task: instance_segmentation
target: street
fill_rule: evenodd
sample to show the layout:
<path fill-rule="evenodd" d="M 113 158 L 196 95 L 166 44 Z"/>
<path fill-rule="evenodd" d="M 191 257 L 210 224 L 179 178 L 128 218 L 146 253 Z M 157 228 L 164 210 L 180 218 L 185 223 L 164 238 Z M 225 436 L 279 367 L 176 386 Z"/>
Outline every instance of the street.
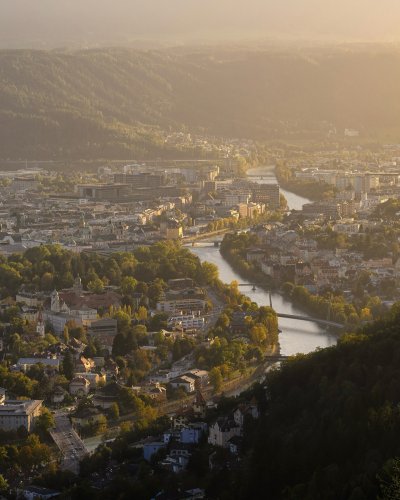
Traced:
<path fill-rule="evenodd" d="M 50 434 L 60 450 L 62 458 L 61 459 L 61 468 L 65 470 L 69 470 L 77 474 L 79 471 L 79 463 L 82 459 L 88 453 L 83 442 L 74 429 L 68 417 L 68 412 L 65 410 L 60 410 L 55 413 L 55 421 L 56 423 L 55 428 L 50 431 Z"/>

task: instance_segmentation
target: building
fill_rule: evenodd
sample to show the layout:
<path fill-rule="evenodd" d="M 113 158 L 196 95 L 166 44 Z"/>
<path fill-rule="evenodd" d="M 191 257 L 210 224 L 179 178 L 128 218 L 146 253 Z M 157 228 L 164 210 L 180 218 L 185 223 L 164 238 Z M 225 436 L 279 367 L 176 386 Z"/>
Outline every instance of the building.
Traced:
<path fill-rule="evenodd" d="M 240 218 L 246 218 L 251 219 L 256 218 L 256 217 L 265 213 L 265 204 L 263 203 L 258 203 L 250 202 L 248 203 L 239 203 L 238 205 L 238 209 Z"/>
<path fill-rule="evenodd" d="M 163 237 L 168 240 L 175 240 L 179 239 L 183 237 L 183 229 L 181 224 L 178 220 L 171 219 L 170 220 L 161 222 L 160 227 L 160 232 Z"/>
<path fill-rule="evenodd" d="M 16 430 L 21 427 L 25 427 L 28 432 L 31 432 L 34 426 L 35 419 L 40 415 L 43 402 L 42 400 L 28 400 L 24 401 L 18 400 L 7 400 L 2 404 L 0 404 L 0 429 L 6 431 Z"/>
<path fill-rule="evenodd" d="M 103 318 L 98 320 L 92 321 L 88 327 L 87 333 L 91 337 L 98 340 L 103 348 L 107 349 L 111 352 L 114 339 L 117 334 L 117 320 L 109 318 Z"/>
<path fill-rule="evenodd" d="M 181 315 L 171 316 L 168 320 L 167 325 L 172 328 L 175 327 L 179 327 L 185 330 L 196 330 L 203 329 L 205 325 L 205 318 L 200 316 L 196 316 L 193 314 L 191 315 Z"/>
<path fill-rule="evenodd" d="M 195 379 L 185 375 L 182 375 L 184 376 L 174 378 L 170 383 L 171 387 L 175 389 L 179 388 L 183 388 L 187 393 L 193 393 L 195 390 Z"/>
<path fill-rule="evenodd" d="M 204 290 L 197 288 L 189 288 L 185 290 L 170 291 L 164 294 L 157 303 L 156 307 L 157 311 L 170 313 L 195 312 L 193 311 L 199 312 L 205 309 L 207 302 Z"/>
<path fill-rule="evenodd" d="M 280 205 L 280 189 L 278 184 L 252 184 L 252 201 L 258 203 L 262 203 L 266 205 L 270 210 L 274 210 L 279 209 Z"/>
<path fill-rule="evenodd" d="M 195 379 L 197 383 L 197 387 L 204 387 L 208 385 L 209 381 L 209 375 L 208 371 L 199 369 L 192 369 L 187 372 L 184 374 L 191 377 Z"/>
<path fill-rule="evenodd" d="M 79 198 L 81 198 L 98 201 L 118 201 L 122 198 L 125 198 L 131 194 L 131 187 L 127 184 L 83 184 L 76 186 L 76 190 Z"/>
<path fill-rule="evenodd" d="M 94 424 L 103 420 L 104 416 L 98 409 L 91 407 L 85 407 L 87 408 L 82 408 L 78 410 L 73 414 L 71 416 L 71 420 L 73 425 L 81 428 L 89 425 Z"/>
<path fill-rule="evenodd" d="M 100 384 L 105 384 L 107 378 L 105 373 L 85 372 L 75 372 L 75 376 L 78 377 L 83 377 L 89 381 L 90 385 L 90 389 L 94 389 Z"/>
<path fill-rule="evenodd" d="M 143 456 L 146 461 L 150 461 L 153 455 L 157 453 L 160 449 L 166 448 L 166 444 L 163 442 L 150 442 L 152 443 L 147 443 L 143 445 Z"/>
<path fill-rule="evenodd" d="M 118 184 L 127 184 L 131 185 L 133 189 L 140 188 L 157 188 L 164 185 L 166 181 L 166 176 L 162 173 L 158 173 L 142 172 L 140 173 L 131 174 L 127 173 L 119 173 L 114 175 L 114 182 Z"/>
<path fill-rule="evenodd" d="M 44 321 L 48 322 L 54 330 L 56 334 L 62 334 L 65 326 L 69 321 L 73 321 L 78 325 L 86 325 L 97 319 L 97 310 L 89 307 L 85 304 L 68 306 L 65 300 L 61 299 L 59 294 L 55 289 L 50 296 L 50 309 L 46 309 L 43 314 Z"/>
<path fill-rule="evenodd" d="M 89 393 L 90 387 L 90 383 L 88 379 L 83 377 L 84 376 L 77 376 L 72 379 L 72 380 L 69 385 L 69 391 L 71 395 L 81 397 L 85 396 Z"/>
<path fill-rule="evenodd" d="M 32 366 L 40 364 L 47 368 L 52 370 L 59 371 L 60 365 L 60 359 L 56 358 L 35 358 L 19 358 L 16 365 L 18 369 L 24 372 L 28 371 Z"/>
<path fill-rule="evenodd" d="M 232 437 L 236 436 L 240 436 L 241 432 L 241 428 L 234 420 L 227 418 L 219 418 L 214 424 L 210 426 L 209 431 L 208 443 L 212 445 L 224 447 L 229 447 L 229 441 Z"/>

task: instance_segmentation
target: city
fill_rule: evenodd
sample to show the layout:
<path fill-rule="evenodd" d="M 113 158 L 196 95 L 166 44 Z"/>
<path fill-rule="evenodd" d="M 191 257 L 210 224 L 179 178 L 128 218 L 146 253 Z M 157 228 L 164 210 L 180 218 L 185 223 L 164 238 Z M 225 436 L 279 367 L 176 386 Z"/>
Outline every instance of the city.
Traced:
<path fill-rule="evenodd" d="M 288 2 L 249 0 L 157 1 L 121 0 L 117 3 L 94 0 L 2 0 L 0 20 L 0 500 L 190 500 L 242 500 L 264 498 L 280 500 L 400 500 L 400 142 L 400 55 L 398 41 L 399 6 L 393 1 Z"/>

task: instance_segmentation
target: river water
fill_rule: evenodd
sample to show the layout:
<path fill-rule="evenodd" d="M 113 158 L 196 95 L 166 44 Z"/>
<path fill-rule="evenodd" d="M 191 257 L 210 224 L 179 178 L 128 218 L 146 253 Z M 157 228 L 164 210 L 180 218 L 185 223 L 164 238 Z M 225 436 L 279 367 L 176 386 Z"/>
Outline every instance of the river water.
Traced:
<path fill-rule="evenodd" d="M 299 353 L 309 353 L 318 348 L 328 347 L 336 344 L 337 337 L 316 323 L 280 318 L 279 325 L 281 330 L 280 337 L 281 355 L 293 355 Z M 201 243 L 191 249 L 201 260 L 210 262 L 218 266 L 220 279 L 224 282 L 229 283 L 235 280 L 242 284 L 250 282 L 240 277 L 222 257 L 218 248 Z M 273 167 L 258 167 L 247 172 L 253 182 L 272 183 L 277 183 Z M 272 306 L 278 313 L 305 315 L 303 311 L 299 310 L 277 293 L 272 293 Z M 239 287 L 253 301 L 260 305 L 269 305 L 269 294 L 262 289 L 252 290 L 251 286 Z M 302 205 L 310 201 L 287 191 L 281 190 L 287 200 L 290 209 L 301 209 Z"/>

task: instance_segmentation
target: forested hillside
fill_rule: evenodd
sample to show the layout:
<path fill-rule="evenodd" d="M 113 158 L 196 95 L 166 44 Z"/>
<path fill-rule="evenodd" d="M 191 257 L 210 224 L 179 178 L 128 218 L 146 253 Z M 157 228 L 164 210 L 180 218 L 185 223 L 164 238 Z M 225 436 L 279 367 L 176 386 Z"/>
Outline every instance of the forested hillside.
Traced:
<path fill-rule="evenodd" d="M 331 125 L 339 127 L 341 138 L 345 127 L 361 128 L 365 137 L 374 138 L 376 131 L 382 136 L 397 129 L 400 106 L 400 53 L 395 51 L 337 50 L 300 51 L 293 53 L 275 51 L 214 49 L 157 51 L 147 52 L 116 48 L 69 52 L 16 50 L 0 52 L 0 158 L 67 158 L 116 158 L 178 155 L 177 151 L 168 151 L 157 130 L 178 130 L 184 126 L 195 132 L 209 132 L 218 135 L 264 139 L 303 137 L 323 138 Z"/>
<path fill-rule="evenodd" d="M 268 499 L 346 499 L 359 500 L 380 498 L 385 499 L 400 498 L 400 324 L 400 311 L 397 303 L 388 318 L 365 328 L 363 332 L 343 338 L 337 346 L 290 361 L 278 372 L 269 376 L 266 387 L 266 393 L 259 388 L 257 392 L 265 412 L 261 421 L 246 433 L 248 455 L 241 478 L 238 482 L 232 477 L 232 491 L 225 498 L 259 498 L 259 491 L 268 492 Z"/>

